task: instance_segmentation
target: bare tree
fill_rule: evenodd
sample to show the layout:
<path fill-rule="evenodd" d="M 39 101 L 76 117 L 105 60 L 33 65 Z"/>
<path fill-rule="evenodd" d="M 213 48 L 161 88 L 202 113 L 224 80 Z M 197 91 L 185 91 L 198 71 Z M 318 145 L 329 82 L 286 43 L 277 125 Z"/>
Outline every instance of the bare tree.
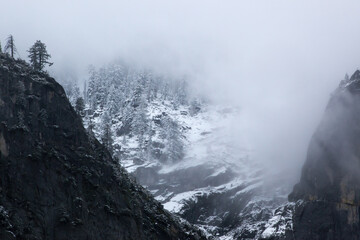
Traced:
<path fill-rule="evenodd" d="M 4 52 L 8 52 L 9 51 L 12 58 L 14 57 L 14 53 L 18 52 L 17 51 L 16 47 L 14 43 L 14 39 L 12 35 L 9 35 L 7 39 L 7 40 L 6 44 L 4 48 Z"/>

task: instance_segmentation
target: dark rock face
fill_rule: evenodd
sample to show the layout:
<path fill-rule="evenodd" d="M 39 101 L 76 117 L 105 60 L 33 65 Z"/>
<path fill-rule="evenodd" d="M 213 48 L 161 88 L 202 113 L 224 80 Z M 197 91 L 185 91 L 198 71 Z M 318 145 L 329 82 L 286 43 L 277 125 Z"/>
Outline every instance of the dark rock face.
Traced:
<path fill-rule="evenodd" d="M 53 79 L 42 73 L 35 73 L 23 62 L 13 60 L 0 53 L 0 239 L 145 239 L 204 239 L 199 232 L 188 225 L 180 223 L 175 219 L 139 185 L 132 181 L 97 140 L 88 137 L 80 119 L 70 105 L 61 86 Z"/>
<path fill-rule="evenodd" d="M 308 151 L 307 159 L 303 168 L 300 183 L 295 186 L 293 191 L 289 196 L 289 200 L 293 201 L 302 200 L 303 202 L 296 207 L 293 218 L 294 230 L 293 235 L 288 239 L 360 239 L 360 217 L 359 213 L 360 201 L 360 72 L 357 70 L 348 82 L 342 82 L 337 90 L 333 94 L 327 107 L 323 119 L 311 140 Z"/>

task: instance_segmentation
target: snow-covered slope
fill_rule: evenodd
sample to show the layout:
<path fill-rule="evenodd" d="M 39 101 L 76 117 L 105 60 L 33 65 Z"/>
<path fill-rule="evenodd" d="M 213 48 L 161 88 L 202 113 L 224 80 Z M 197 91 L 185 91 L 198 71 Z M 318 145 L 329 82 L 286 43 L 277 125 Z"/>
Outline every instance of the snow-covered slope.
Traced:
<path fill-rule="evenodd" d="M 235 108 L 202 104 L 201 109 L 195 114 L 190 114 L 189 106 L 180 106 L 175 110 L 170 102 L 162 101 L 155 101 L 147 106 L 148 118 L 152 120 L 151 127 L 153 133 L 152 142 L 160 152 L 166 148 L 166 141 L 160 137 L 162 129 L 161 119 L 165 116 L 177 122 L 181 133 L 181 139 L 184 145 L 184 156 L 180 161 L 167 163 L 153 157 L 143 157 L 139 155 L 139 142 L 136 135 L 116 136 L 116 129 L 121 128 L 121 122 L 113 119 L 112 130 L 114 137 L 114 145 L 120 156 L 120 164 L 124 167 L 161 202 L 167 210 L 178 214 L 190 222 L 196 224 L 204 229 L 211 235 L 218 236 L 222 239 L 246 236 L 250 239 L 259 238 L 264 230 L 263 236 L 268 236 L 270 232 L 278 234 L 285 231 L 280 228 L 275 231 L 273 225 L 282 217 L 275 214 L 275 210 L 286 202 L 288 189 L 275 189 L 264 184 L 264 170 L 253 158 L 253 152 L 246 144 L 246 142 L 233 141 L 231 127 L 241 115 L 239 109 Z M 102 114 L 98 112 L 92 120 L 95 124 L 95 134 L 100 137 L 101 132 L 100 123 Z M 281 228 L 286 228 L 284 223 Z"/>
<path fill-rule="evenodd" d="M 262 164 L 256 161 L 254 151 L 248 144 L 241 131 L 233 131 L 242 117 L 241 110 L 235 107 L 216 105 L 188 93 L 187 84 L 184 80 L 167 80 L 152 73 L 131 69 L 125 66 L 114 65 L 98 70 L 92 70 L 88 89 L 85 96 L 86 110 L 79 109 L 89 133 L 93 134 L 109 148 L 115 158 L 119 159 L 120 164 L 140 183 L 144 186 L 163 204 L 165 209 L 175 213 L 191 223 L 195 224 L 219 239 L 264 239 L 283 235 L 286 229 L 291 229 L 291 205 L 287 204 L 287 194 L 290 190 L 280 176 L 272 177 Z"/>

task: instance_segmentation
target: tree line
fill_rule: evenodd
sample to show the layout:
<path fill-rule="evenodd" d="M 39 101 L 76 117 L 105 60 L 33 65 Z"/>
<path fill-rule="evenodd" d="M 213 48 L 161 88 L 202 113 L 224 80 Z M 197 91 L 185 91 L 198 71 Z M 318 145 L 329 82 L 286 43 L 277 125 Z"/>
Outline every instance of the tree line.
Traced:
<path fill-rule="evenodd" d="M 29 56 L 31 66 L 32 66 L 35 71 L 42 71 L 46 65 L 52 66 L 50 65 L 54 64 L 48 60 L 51 58 L 51 55 L 47 52 L 46 45 L 39 40 L 37 40 L 30 48 L 27 52 L 29 53 L 28 58 Z M 10 34 L 6 40 L 6 43 L 4 47 L 4 50 L 2 50 L 1 41 L 0 44 L 0 53 L 4 53 L 8 55 L 13 58 L 14 58 L 15 54 L 18 54 L 17 47 L 16 49 L 14 37 Z"/>
<path fill-rule="evenodd" d="M 89 67 L 88 78 L 84 83 L 84 92 L 81 92 L 75 81 L 68 81 L 63 84 L 65 91 L 77 113 L 81 115 L 90 135 L 96 136 L 116 157 L 118 144 L 122 146 L 119 154 L 126 154 L 124 150 L 128 144 L 134 146 L 134 140 L 136 141 L 137 151 L 134 157 L 140 159 L 154 159 L 168 163 L 176 162 L 182 159 L 184 152 L 184 141 L 182 131 L 185 131 L 175 118 L 165 113 L 167 111 L 193 115 L 197 114 L 201 106 L 201 101 L 189 94 L 188 83 L 184 77 L 177 78 L 156 73 L 148 69 L 138 68 L 122 62 L 118 62 L 99 68 Z M 157 107 L 169 109 L 159 115 L 153 112 Z M 123 155 L 122 159 L 127 158 Z"/>

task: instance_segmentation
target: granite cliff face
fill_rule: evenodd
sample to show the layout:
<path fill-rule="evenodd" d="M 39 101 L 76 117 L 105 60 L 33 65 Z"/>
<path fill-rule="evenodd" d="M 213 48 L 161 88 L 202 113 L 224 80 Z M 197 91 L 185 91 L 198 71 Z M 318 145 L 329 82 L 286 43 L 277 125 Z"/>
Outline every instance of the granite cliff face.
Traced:
<path fill-rule="evenodd" d="M 293 191 L 289 196 L 289 201 L 298 201 L 293 217 L 293 233 L 289 234 L 288 239 L 360 239 L 360 223 L 359 219 L 360 195 L 360 71 L 356 71 L 348 81 L 343 81 L 338 88 L 333 94 L 327 107 L 323 118 L 310 143 L 307 158 L 303 168 L 300 182 L 295 186 Z"/>
<path fill-rule="evenodd" d="M 0 53 L 0 239 L 168 239 L 204 239 L 199 231 L 186 224 L 181 223 L 170 214 L 139 185 L 129 178 L 127 174 L 111 157 L 107 150 L 95 139 L 89 137 L 83 127 L 81 119 L 70 105 L 62 87 L 45 73 L 36 73 L 24 62 L 11 59 Z"/>

